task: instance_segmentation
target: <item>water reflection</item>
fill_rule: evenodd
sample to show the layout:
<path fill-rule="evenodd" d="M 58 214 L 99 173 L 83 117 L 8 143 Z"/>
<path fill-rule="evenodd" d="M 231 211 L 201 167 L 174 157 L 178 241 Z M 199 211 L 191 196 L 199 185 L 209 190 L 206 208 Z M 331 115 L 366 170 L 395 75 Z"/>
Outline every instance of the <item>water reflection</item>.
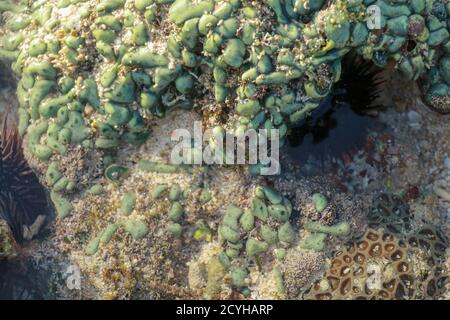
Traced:
<path fill-rule="evenodd" d="M 287 151 L 289 156 L 297 163 L 304 164 L 309 160 L 314 159 L 320 164 L 351 150 L 362 147 L 365 143 L 368 132 L 379 127 L 379 123 L 373 117 L 368 115 L 370 111 L 382 109 L 376 102 L 382 90 L 383 80 L 380 76 L 381 70 L 370 63 L 356 60 L 349 59 L 343 62 L 343 72 L 341 80 L 336 84 L 333 91 L 308 118 L 290 130 L 288 137 Z"/>
<path fill-rule="evenodd" d="M 373 127 L 373 119 L 366 115 L 356 113 L 348 103 L 333 101 L 333 98 L 327 98 L 325 102 L 321 105 L 315 114 L 302 125 L 292 129 L 288 137 L 288 153 L 295 161 L 304 162 L 312 155 L 317 159 L 327 158 L 338 155 L 353 148 L 363 145 L 366 139 L 367 131 Z"/>

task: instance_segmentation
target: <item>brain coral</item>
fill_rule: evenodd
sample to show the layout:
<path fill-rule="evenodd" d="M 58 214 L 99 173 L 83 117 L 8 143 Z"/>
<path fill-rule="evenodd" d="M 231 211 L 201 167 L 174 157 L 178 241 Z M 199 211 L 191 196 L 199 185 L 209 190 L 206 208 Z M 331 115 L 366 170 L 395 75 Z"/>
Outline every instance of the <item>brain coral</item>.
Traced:
<path fill-rule="evenodd" d="M 392 234 L 381 229 L 377 230 L 369 229 L 363 237 L 347 249 L 336 253 L 326 274 L 322 280 L 315 283 L 309 293 L 311 298 L 320 299 L 414 299 L 435 298 L 445 290 L 445 285 L 448 278 L 447 272 L 442 265 L 442 248 L 446 248 L 440 235 L 430 228 L 424 228 L 416 235 L 409 237 L 407 242 L 400 240 Z"/>
<path fill-rule="evenodd" d="M 373 206 L 369 216 L 369 227 L 362 237 L 350 243 L 348 247 L 336 253 L 324 277 L 313 285 L 307 297 L 317 299 L 425 299 L 441 297 L 445 291 L 448 280 L 448 272 L 445 262 L 445 253 L 449 243 L 447 237 L 437 228 L 431 225 L 425 224 L 417 230 L 411 227 L 411 217 L 407 204 L 398 196 L 387 194 L 382 194 L 374 198 Z"/>

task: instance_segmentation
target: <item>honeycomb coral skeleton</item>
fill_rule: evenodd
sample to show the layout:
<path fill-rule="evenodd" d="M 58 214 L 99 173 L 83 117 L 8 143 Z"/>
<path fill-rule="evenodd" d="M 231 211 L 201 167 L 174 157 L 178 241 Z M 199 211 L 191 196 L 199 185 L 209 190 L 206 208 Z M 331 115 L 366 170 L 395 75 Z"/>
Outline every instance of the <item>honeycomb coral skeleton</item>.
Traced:
<path fill-rule="evenodd" d="M 404 241 L 383 229 L 368 229 L 363 237 L 349 246 L 349 248 L 336 253 L 323 279 L 314 283 L 307 297 L 313 299 L 402 299 L 437 298 L 445 288 L 448 276 L 443 263 L 443 258 L 446 240 L 435 230 L 429 227 L 425 227 L 416 234 L 408 237 L 408 241 Z"/>

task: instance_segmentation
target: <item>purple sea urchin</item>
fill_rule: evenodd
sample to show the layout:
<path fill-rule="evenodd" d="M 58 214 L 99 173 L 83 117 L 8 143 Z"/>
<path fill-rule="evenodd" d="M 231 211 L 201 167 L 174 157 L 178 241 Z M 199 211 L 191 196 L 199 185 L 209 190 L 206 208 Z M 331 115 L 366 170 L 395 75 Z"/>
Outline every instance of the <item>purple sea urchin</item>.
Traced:
<path fill-rule="evenodd" d="M 24 157 L 22 149 L 22 141 L 15 126 L 8 126 L 7 121 L 6 116 L 0 131 L 0 218 L 6 220 L 11 227 L 15 238 L 20 242 L 25 238 L 24 233 L 26 229 L 34 224 L 39 216 L 47 214 L 48 206 L 45 191 L 36 176 L 28 165 Z"/>

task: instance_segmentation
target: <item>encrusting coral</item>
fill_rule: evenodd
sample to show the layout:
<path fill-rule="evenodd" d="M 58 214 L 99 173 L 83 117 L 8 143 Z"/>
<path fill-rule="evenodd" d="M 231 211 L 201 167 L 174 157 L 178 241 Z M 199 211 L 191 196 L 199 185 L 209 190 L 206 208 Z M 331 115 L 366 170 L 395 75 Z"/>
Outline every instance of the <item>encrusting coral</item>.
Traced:
<path fill-rule="evenodd" d="M 446 269 L 443 265 L 443 256 L 445 252 L 441 251 L 447 244 L 442 236 L 431 228 L 426 227 L 414 235 L 408 236 L 408 241 L 399 240 L 396 236 L 383 230 L 368 229 L 365 235 L 358 241 L 354 243 L 347 249 L 336 253 L 327 272 L 323 279 L 316 282 L 307 297 L 314 299 L 428 299 L 436 298 L 444 292 L 448 276 Z"/>

